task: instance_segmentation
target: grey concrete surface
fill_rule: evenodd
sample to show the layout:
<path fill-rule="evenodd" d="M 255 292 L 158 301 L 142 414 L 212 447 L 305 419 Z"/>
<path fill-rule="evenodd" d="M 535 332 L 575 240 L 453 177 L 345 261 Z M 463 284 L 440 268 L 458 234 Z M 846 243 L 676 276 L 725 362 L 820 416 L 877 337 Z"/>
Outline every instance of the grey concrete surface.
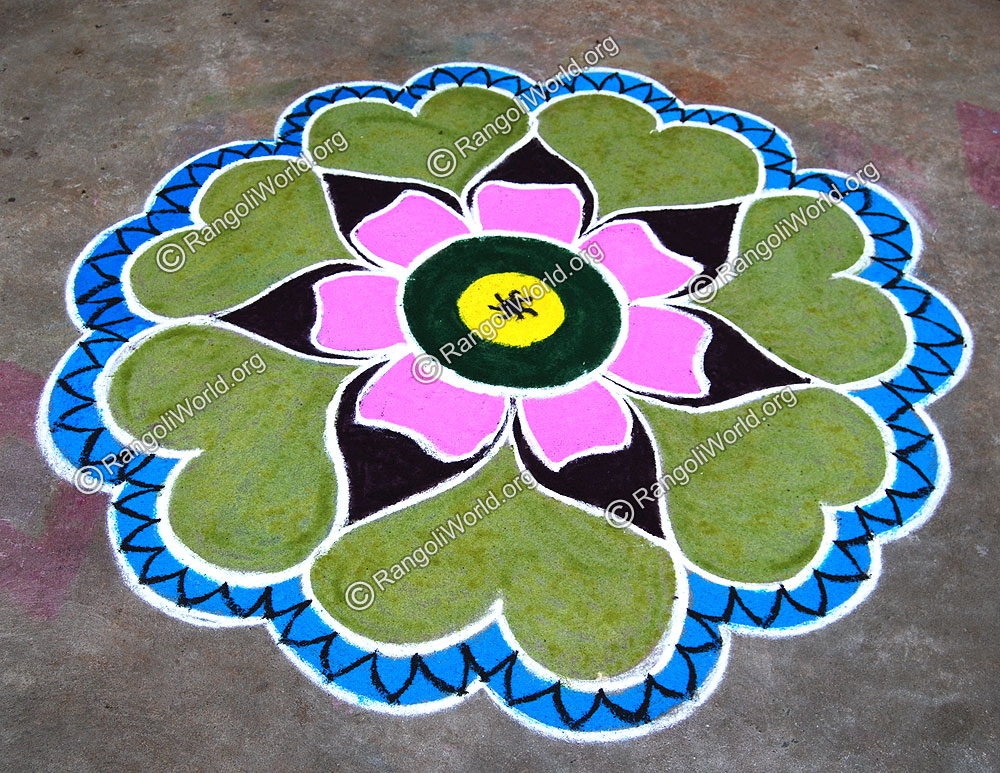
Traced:
<path fill-rule="evenodd" d="M 20 391 L 0 395 L 8 422 L 76 337 L 63 305 L 63 283 L 78 252 L 98 231 L 137 211 L 159 176 L 198 151 L 229 141 L 271 136 L 276 117 L 292 98 L 329 82 L 368 78 L 399 82 L 431 63 L 474 60 L 515 67 L 540 78 L 610 34 L 622 48 L 613 64 L 658 78 L 685 100 L 749 109 L 774 122 L 793 137 L 802 165 L 853 170 L 872 160 L 921 220 L 926 243 L 919 274 L 957 303 L 975 331 L 976 355 L 963 382 L 930 410 L 950 448 L 952 485 L 929 524 L 886 549 L 884 574 L 874 594 L 855 613 L 815 634 L 782 640 L 738 639 L 722 686 L 690 719 L 651 736 L 613 746 L 575 745 L 538 736 L 501 713 L 481 694 L 450 711 L 412 719 L 381 716 L 338 702 L 303 678 L 261 630 L 202 630 L 163 616 L 122 586 L 97 507 L 87 505 L 65 522 L 67 488 L 49 472 L 30 438 L 9 437 L 0 444 L 0 516 L 15 526 L 30 551 L 0 543 L 0 561 L 26 560 L 18 581 L 0 589 L 0 770 L 307 770 L 990 771 L 999 769 L 997 446 L 998 229 L 1000 214 L 969 182 L 979 161 L 964 154 L 955 101 L 1000 112 L 1000 2 L 935 0 L 719 3 L 683 2 L 383 2 L 201 1 L 40 2 L 4 0 L 0 5 L 0 359 Z"/>

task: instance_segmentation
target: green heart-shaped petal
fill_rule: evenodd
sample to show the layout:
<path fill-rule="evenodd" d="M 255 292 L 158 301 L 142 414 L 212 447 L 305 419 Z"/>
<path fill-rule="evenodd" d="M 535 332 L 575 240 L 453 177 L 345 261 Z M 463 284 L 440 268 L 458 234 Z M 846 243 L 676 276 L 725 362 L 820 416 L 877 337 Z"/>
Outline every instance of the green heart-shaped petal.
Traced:
<path fill-rule="evenodd" d="M 421 642 L 443 637 L 480 618 L 497 599 L 502 599 L 509 625 L 525 653 L 561 676 L 592 679 L 625 671 L 649 655 L 668 628 L 675 590 L 675 573 L 668 552 L 633 533 L 610 528 L 605 521 L 533 490 L 520 477 L 511 449 L 505 446 L 484 468 L 467 481 L 431 499 L 367 523 L 345 534 L 315 563 L 311 577 L 313 591 L 326 609 L 351 630 L 382 642 Z M 362 611 L 353 610 L 345 601 L 346 588 L 357 581 L 367 581 L 375 590 L 374 604 Z M 490 492 L 497 496 L 497 508 L 488 511 Z M 475 511 L 468 525 L 461 523 L 462 514 Z"/>
<path fill-rule="evenodd" d="M 239 164 L 226 169 L 212 181 L 196 210 L 207 226 L 186 228 L 145 248 L 136 258 L 128 277 L 137 299 L 148 309 L 163 316 L 178 317 L 215 312 L 239 304 L 301 268 L 326 260 L 343 260 L 352 258 L 336 236 L 321 183 L 313 172 L 286 159 L 265 159 Z M 172 244 L 184 261 L 175 271 L 164 271 L 156 257 L 171 249 Z"/>
<path fill-rule="evenodd" d="M 905 356 L 906 336 L 900 314 L 887 295 L 877 288 L 848 277 L 831 276 L 850 268 L 862 257 L 865 241 L 854 219 L 835 206 L 800 226 L 809 206 L 818 207 L 815 197 L 783 196 L 758 200 L 749 207 L 740 235 L 740 254 L 748 257 L 749 265 L 730 282 L 721 286 L 709 307 L 738 325 L 762 345 L 796 367 L 834 383 L 847 383 L 877 375 L 891 368 Z M 765 239 L 776 234 L 791 233 L 772 253 Z M 798 232 L 793 234 L 785 224 L 792 213 L 797 213 Z"/>
<path fill-rule="evenodd" d="M 321 181 L 305 162 L 275 158 L 250 161 L 229 167 L 212 180 L 194 212 L 207 225 L 185 228 L 144 248 L 136 259 L 128 276 L 137 299 L 149 310 L 169 318 L 211 313 L 239 304 L 301 268 L 323 261 L 353 259 L 335 233 Z M 388 104 L 364 102 L 333 106 L 319 113 L 309 128 L 308 147 L 323 167 L 422 179 L 459 191 L 477 172 L 494 161 L 526 132 L 528 121 L 512 99 L 479 87 L 449 89 L 426 99 L 418 116 Z M 428 156 L 439 147 L 450 149 L 456 160 L 455 172 L 444 178 L 435 177 L 428 169 Z M 156 260 L 165 253 L 167 267 L 173 269 L 179 256 L 183 258 L 182 267 L 166 272 Z"/>
<path fill-rule="evenodd" d="M 212 327 L 183 325 L 165 330 L 144 341 L 113 374 L 108 399 L 113 418 L 132 435 L 139 438 L 159 425 L 168 431 L 161 446 L 175 450 L 204 449 L 202 453 L 186 463 L 171 491 L 168 507 L 169 525 L 180 540 L 203 559 L 225 568 L 249 571 L 281 571 L 301 561 L 326 537 L 334 520 L 337 488 L 334 467 L 323 443 L 326 411 L 339 383 L 352 370 L 293 357 L 232 332 Z"/>
<path fill-rule="evenodd" d="M 709 203 L 748 194 L 757 189 L 760 172 L 759 159 L 747 145 L 726 132 L 703 126 L 672 126 L 658 131 L 655 117 L 647 110 L 623 98 L 605 95 L 580 95 L 554 103 L 539 112 L 539 132 L 552 148 L 582 169 L 596 187 L 601 214 L 606 214 L 627 207 Z"/>
<path fill-rule="evenodd" d="M 346 151 L 328 155 L 321 163 L 324 167 L 420 179 L 446 187 L 457 193 L 483 168 L 494 161 L 527 132 L 528 120 L 521 108 L 509 97 L 483 88 L 463 87 L 442 91 L 422 101 L 417 116 L 402 108 L 382 103 L 360 102 L 332 106 L 319 113 L 308 129 L 307 146 L 314 155 L 319 147 L 340 132 L 350 145 Z M 432 153 L 442 148 L 452 154 L 455 171 L 439 177 L 429 171 L 428 160 Z M 434 168 L 442 173 L 447 168 L 442 166 Z"/>
<path fill-rule="evenodd" d="M 642 403 L 640 408 L 649 421 L 660 450 L 666 485 L 669 522 L 685 556 L 697 565 L 728 580 L 753 583 L 775 582 L 792 577 L 815 557 L 824 533 L 824 517 L 819 505 L 843 505 L 870 495 L 882 481 L 886 467 L 883 439 L 873 420 L 851 400 L 831 390 L 815 388 L 793 392 L 789 390 L 726 410 L 692 414 L 658 404 Z"/>

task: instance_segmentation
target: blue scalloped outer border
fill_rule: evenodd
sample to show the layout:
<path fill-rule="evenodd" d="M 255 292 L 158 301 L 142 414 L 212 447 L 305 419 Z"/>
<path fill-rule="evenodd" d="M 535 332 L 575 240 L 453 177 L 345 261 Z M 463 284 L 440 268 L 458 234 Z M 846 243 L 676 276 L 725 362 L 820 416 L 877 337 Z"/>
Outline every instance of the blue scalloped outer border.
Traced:
<path fill-rule="evenodd" d="M 396 658 L 358 647 L 338 635 L 304 596 L 298 577 L 262 588 L 217 583 L 183 564 L 163 545 L 156 515 L 156 497 L 177 460 L 148 456 L 136 459 L 119 471 L 108 524 L 128 580 L 172 605 L 181 617 L 231 623 L 266 621 L 282 649 L 317 681 L 362 705 L 390 710 L 456 699 L 482 683 L 504 707 L 538 729 L 584 740 L 622 737 L 670 722 L 709 691 L 724 660 L 727 628 L 751 629 L 764 633 L 792 632 L 847 610 L 868 592 L 879 545 L 919 517 L 942 480 L 937 437 L 917 408 L 945 391 L 961 370 L 966 345 L 959 319 L 939 296 L 906 276 L 917 238 L 908 216 L 893 201 L 874 188 L 849 189 L 844 175 L 823 171 L 795 171 L 794 151 L 779 130 L 758 118 L 722 108 L 684 106 L 667 89 L 635 74 L 595 69 L 564 82 L 546 100 L 568 93 L 605 92 L 624 95 L 653 108 L 665 120 L 723 126 L 744 136 L 761 151 L 766 170 L 765 190 L 803 189 L 826 192 L 835 186 L 872 234 L 876 253 L 862 275 L 898 299 L 914 327 L 916 342 L 911 357 L 892 379 L 855 393 L 885 421 L 895 439 L 895 477 L 876 502 L 836 512 L 837 532 L 826 556 L 808 579 L 795 588 L 737 589 L 690 572 L 690 605 L 672 658 L 643 681 L 618 692 L 579 689 L 529 671 L 494 623 L 465 641 L 438 652 Z M 193 224 L 188 208 L 209 174 L 245 158 L 299 155 L 305 122 L 318 110 L 347 99 L 377 100 L 409 107 L 442 86 L 479 85 L 521 96 L 536 84 L 509 70 L 455 63 L 425 71 L 401 89 L 374 83 L 336 85 L 303 97 L 285 112 L 275 141 L 236 143 L 199 154 L 159 184 L 144 212 L 106 231 L 81 255 L 69 291 L 87 333 L 69 352 L 54 380 L 46 415 L 53 442 L 63 456 L 78 468 L 124 450 L 101 422 L 95 403 L 94 381 L 118 348 L 155 323 L 130 311 L 122 294 L 121 271 L 130 254 L 163 233 Z"/>

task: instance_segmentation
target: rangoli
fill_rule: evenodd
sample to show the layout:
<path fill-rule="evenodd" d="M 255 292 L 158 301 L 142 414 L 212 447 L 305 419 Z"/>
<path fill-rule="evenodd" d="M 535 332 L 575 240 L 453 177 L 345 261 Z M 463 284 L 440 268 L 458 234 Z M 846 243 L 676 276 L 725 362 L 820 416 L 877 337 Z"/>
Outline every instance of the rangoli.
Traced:
<path fill-rule="evenodd" d="M 672 724 L 706 699 L 722 675 L 734 632 L 782 637 L 823 626 L 857 606 L 878 580 L 881 544 L 908 532 L 928 517 L 948 484 L 947 452 L 924 408 L 960 378 L 972 347 L 966 324 L 948 301 L 911 275 L 922 244 L 916 224 L 868 164 L 850 174 L 797 167 L 789 138 L 762 118 L 726 108 L 684 105 L 662 85 L 633 73 L 598 68 L 539 83 L 504 68 L 456 63 L 423 71 L 402 87 L 373 82 L 329 86 L 302 97 L 281 116 L 274 141 L 238 142 L 203 152 L 164 177 L 140 213 L 92 240 L 72 269 L 66 302 L 83 335 L 54 370 L 39 411 L 39 438 L 54 468 L 84 491 L 109 493 L 108 532 L 125 581 L 148 602 L 183 621 L 210 626 L 266 625 L 278 646 L 309 678 L 338 697 L 371 709 L 406 714 L 439 710 L 484 689 L 500 708 L 539 731 L 574 740 L 619 740 Z"/>

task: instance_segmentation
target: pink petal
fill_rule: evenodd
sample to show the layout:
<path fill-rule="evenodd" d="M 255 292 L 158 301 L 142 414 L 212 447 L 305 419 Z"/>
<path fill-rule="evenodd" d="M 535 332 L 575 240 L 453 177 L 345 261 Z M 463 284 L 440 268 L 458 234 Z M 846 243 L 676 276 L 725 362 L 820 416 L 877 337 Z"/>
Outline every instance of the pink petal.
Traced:
<path fill-rule="evenodd" d="M 354 239 L 375 258 L 405 267 L 424 252 L 447 239 L 468 234 L 469 229 L 463 218 L 439 200 L 420 192 L 408 191 L 395 200 L 392 205 L 362 222 L 354 231 Z"/>
<path fill-rule="evenodd" d="M 367 272 L 349 272 L 333 276 L 318 283 L 315 288 L 318 308 L 318 327 L 315 340 L 321 347 L 342 352 L 373 351 L 404 342 L 397 311 L 398 278 Z"/>
<path fill-rule="evenodd" d="M 577 237 L 581 229 L 583 214 L 583 202 L 576 188 L 569 185 L 536 185 L 528 186 L 497 182 L 490 182 L 481 186 L 475 194 L 474 208 L 483 229 L 540 235 L 571 244 Z"/>
<path fill-rule="evenodd" d="M 406 355 L 376 376 L 358 404 L 358 416 L 367 423 L 384 426 L 407 435 L 440 456 L 459 458 L 470 456 L 489 442 L 496 434 L 506 414 L 508 400 L 501 396 L 479 394 L 440 381 L 422 383 L 413 378 L 414 355 Z"/>
<path fill-rule="evenodd" d="M 630 386 L 644 392 L 654 392 L 678 396 L 698 396 L 706 393 L 708 387 L 703 368 L 704 350 L 711 337 L 710 328 L 700 320 L 674 309 L 633 306 L 629 308 L 627 337 L 623 349 L 609 368 L 610 372 Z"/>
<path fill-rule="evenodd" d="M 573 392 L 546 398 L 522 399 L 521 404 L 524 420 L 545 460 L 556 469 L 576 457 L 623 447 L 631 436 L 631 415 L 625 403 L 597 380 Z"/>
<path fill-rule="evenodd" d="M 668 295 L 684 287 L 691 278 L 701 272 L 701 267 L 694 261 L 664 248 L 645 225 L 637 221 L 623 220 L 607 224 L 592 234 L 580 247 L 580 251 L 593 255 L 605 255 L 599 262 L 621 282 L 630 300 Z"/>

